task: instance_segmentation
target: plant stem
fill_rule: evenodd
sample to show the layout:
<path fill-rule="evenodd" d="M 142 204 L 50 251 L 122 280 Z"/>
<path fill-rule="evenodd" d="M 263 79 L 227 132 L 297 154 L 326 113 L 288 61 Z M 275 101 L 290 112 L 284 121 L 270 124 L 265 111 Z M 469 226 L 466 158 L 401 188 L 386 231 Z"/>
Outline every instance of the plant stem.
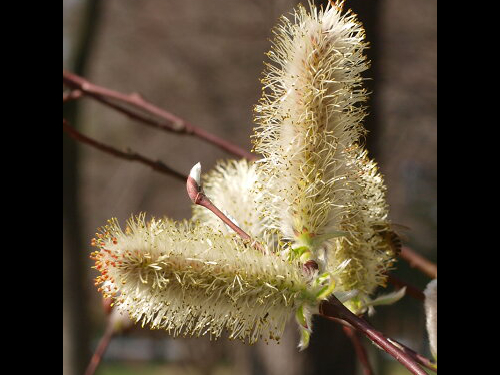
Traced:
<path fill-rule="evenodd" d="M 84 135 L 71 126 L 64 118 L 63 120 L 63 130 L 74 139 L 80 142 L 84 143 L 102 151 L 117 157 L 131 161 L 136 161 L 146 165 L 158 172 L 172 176 L 180 180 L 184 181 L 187 177 L 181 173 L 174 170 L 158 160 L 155 161 L 130 150 L 125 152 L 103 143 L 97 141 Z"/>
<path fill-rule="evenodd" d="M 101 338 L 97 347 L 85 372 L 84 375 L 93 375 L 98 367 L 105 352 L 109 345 L 110 341 L 114 334 L 113 320 L 108 315 L 108 320 L 105 332 Z"/>
<path fill-rule="evenodd" d="M 79 90 L 71 90 L 67 92 L 64 92 L 63 95 L 63 104 L 70 101 L 75 100 L 79 98 L 83 95 L 81 91 Z"/>
<path fill-rule="evenodd" d="M 437 265 L 427 259 L 421 255 L 415 252 L 411 249 L 407 247 L 402 247 L 400 257 L 409 263 L 411 267 L 415 268 L 419 270 L 428 276 L 433 279 L 437 279 Z"/>
<path fill-rule="evenodd" d="M 343 325 L 343 330 L 346 335 L 352 342 L 357 355 L 362 365 L 364 375 L 372 375 L 374 374 L 370 364 L 368 358 L 366 351 L 359 338 L 356 331 L 351 326 Z"/>
<path fill-rule="evenodd" d="M 332 296 L 329 301 L 322 302 L 320 306 L 320 315 L 329 318 L 331 317 L 343 319 L 353 326 L 357 330 L 361 332 L 377 345 L 401 363 L 412 373 L 416 375 L 426 375 L 426 372 L 420 367 L 415 359 L 407 353 L 406 353 L 380 332 L 371 327 L 366 321 L 354 314 L 349 310 L 336 298 Z"/>
<path fill-rule="evenodd" d="M 425 367 L 431 370 L 437 374 L 437 365 L 433 362 L 419 353 L 395 340 L 391 339 L 387 339 L 396 346 L 413 358 L 416 362 Z M 328 320 L 333 321 L 343 326 L 343 328 L 348 328 L 355 329 L 351 324 L 344 320 L 336 317 L 323 315 L 323 317 L 327 318 Z"/>
<path fill-rule="evenodd" d="M 390 340 L 403 351 L 408 354 L 412 357 L 421 365 L 436 373 L 437 373 L 437 365 L 430 360 L 419 353 L 395 340 Z"/>
<path fill-rule="evenodd" d="M 410 296 L 422 302 L 425 300 L 425 296 L 423 292 L 412 285 L 402 280 L 391 274 L 387 274 L 388 279 L 387 279 L 389 283 L 393 284 L 395 286 L 399 289 L 406 287 L 406 293 Z"/>
<path fill-rule="evenodd" d="M 253 240 L 251 236 L 249 235 L 239 227 L 232 221 L 222 212 L 202 193 L 199 196 L 199 200 L 197 204 L 204 207 L 208 209 L 212 212 L 218 217 L 227 225 L 232 229 L 244 240 L 250 242 L 251 246 L 265 254 L 268 254 L 267 250 L 259 243 L 257 241 Z"/>
<path fill-rule="evenodd" d="M 193 136 L 203 140 L 220 148 L 236 156 L 250 160 L 257 160 L 256 156 L 236 145 L 188 122 L 167 111 L 162 109 L 143 99 L 140 95 L 135 93 L 127 95 L 92 83 L 79 76 L 63 70 L 63 83 L 72 88 L 81 91 L 83 95 L 86 95 L 118 111 L 123 113 L 136 120 L 164 131 Z"/>
<path fill-rule="evenodd" d="M 221 210 L 216 207 L 204 193 L 202 188 L 191 176 L 187 177 L 186 186 L 188 195 L 193 203 L 201 206 L 206 208 L 216 215 L 220 219 L 233 230 L 245 241 L 250 242 L 251 246 L 265 254 L 268 254 L 268 252 L 261 244 L 254 240 L 253 240 L 251 236 L 244 231 L 225 215 Z"/>

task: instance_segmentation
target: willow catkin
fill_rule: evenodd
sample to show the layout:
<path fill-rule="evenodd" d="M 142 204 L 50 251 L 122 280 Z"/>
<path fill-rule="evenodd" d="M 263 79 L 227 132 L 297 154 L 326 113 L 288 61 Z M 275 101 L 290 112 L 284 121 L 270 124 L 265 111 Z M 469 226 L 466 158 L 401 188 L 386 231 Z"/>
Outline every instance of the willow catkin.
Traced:
<path fill-rule="evenodd" d="M 326 250 L 327 256 L 328 269 L 333 269 L 340 263 L 349 258 L 349 264 L 342 270 L 339 276 L 340 282 L 339 288 L 344 291 L 358 290 L 359 296 L 348 303 L 352 310 L 360 312 L 370 300 L 370 296 L 379 285 L 384 285 L 386 281 L 386 272 L 392 266 L 395 255 L 390 236 L 391 227 L 387 218 L 388 209 L 385 197 L 386 188 L 375 163 L 368 158 L 366 150 L 356 146 L 351 149 L 353 169 L 358 172 L 353 176 L 353 180 L 359 188 L 359 192 L 352 195 L 349 205 L 350 209 L 339 221 L 339 228 L 346 234 L 325 242 L 323 246 Z"/>
<path fill-rule="evenodd" d="M 255 109 L 257 125 L 253 139 L 256 151 L 264 156 L 257 164 L 265 187 L 262 208 L 269 218 L 268 228 L 278 230 L 292 243 L 297 255 L 304 259 L 312 258 L 318 262 L 321 270 L 328 270 L 346 261 L 350 261 L 340 276 L 341 290 L 359 289 L 362 299 L 384 281 L 383 273 L 391 263 L 391 255 L 381 233 L 388 228 L 387 211 L 384 194 L 385 187 L 374 163 L 370 161 L 361 145 L 365 130 L 361 123 L 366 114 L 363 105 L 366 95 L 361 74 L 369 65 L 363 52 L 367 48 L 364 29 L 352 11 L 345 12 L 338 3 L 319 10 L 310 2 L 308 11 L 300 4 L 291 19 L 284 17 L 274 31 L 273 45 L 262 81 L 264 87 L 262 97 Z"/>
<path fill-rule="evenodd" d="M 233 236 L 224 235 L 205 226 L 198 226 L 187 222 L 177 223 L 167 219 L 146 221 L 143 215 L 129 220 L 127 228 L 123 233 L 116 220 L 110 220 L 93 243 L 100 249 L 92 254 L 96 262 L 95 268 L 101 272 L 96 282 L 106 297 L 113 297 L 121 309 L 128 311 L 133 320 L 154 329 L 163 329 L 174 335 L 209 335 L 217 339 L 227 329 L 230 338 L 239 339 L 252 343 L 260 338 L 279 340 L 288 319 L 302 305 L 316 305 L 317 294 L 324 286 L 318 283 L 311 283 L 311 276 L 304 272 L 297 262 L 291 262 L 276 255 L 266 255 Z"/>
<path fill-rule="evenodd" d="M 347 149 L 357 142 L 364 130 L 360 123 L 365 114 L 359 104 L 366 99 L 360 74 L 368 65 L 362 52 L 366 46 L 363 41 L 364 32 L 354 15 L 341 15 L 339 9 L 329 6 L 321 12 L 311 4 L 310 14 L 302 5 L 296 10 L 293 21 L 283 17 L 280 25 L 276 27 L 273 48 L 268 55 L 274 64 L 268 64 L 263 79 L 264 91 L 260 103 L 255 109 L 257 126 L 254 138 L 255 150 L 264 156 L 261 166 L 270 182 L 266 185 L 274 205 L 278 206 L 281 213 L 275 224 L 288 238 L 294 238 L 299 234 L 323 235 L 336 228 L 338 218 L 345 214 L 352 189 L 350 182 L 352 172 L 347 164 Z"/>

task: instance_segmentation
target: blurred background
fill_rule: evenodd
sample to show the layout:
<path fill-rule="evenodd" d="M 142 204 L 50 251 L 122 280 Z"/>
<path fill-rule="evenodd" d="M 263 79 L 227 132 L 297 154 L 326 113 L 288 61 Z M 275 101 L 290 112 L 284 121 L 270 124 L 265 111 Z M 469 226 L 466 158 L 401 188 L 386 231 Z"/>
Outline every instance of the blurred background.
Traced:
<path fill-rule="evenodd" d="M 253 109 L 261 93 L 259 78 L 263 69 L 264 54 L 270 47 L 271 30 L 280 15 L 289 13 L 298 2 L 290 0 L 204 1 L 198 0 L 63 0 L 63 68 L 84 76 L 92 82 L 126 93 L 137 92 L 153 103 L 211 132 L 250 150 Z M 375 157 L 386 180 L 392 221 L 410 228 L 404 235 L 404 242 L 433 261 L 437 260 L 437 234 L 436 179 L 437 133 L 436 128 L 437 0 L 347 0 L 344 5 L 358 13 L 367 30 L 372 67 L 366 75 L 373 93 L 366 125 L 370 132 L 367 141 L 371 156 Z M 190 203 L 182 183 L 139 164 L 124 161 L 77 143 L 63 134 L 63 375 L 82 375 L 105 329 L 106 319 L 100 296 L 92 283 L 97 274 L 92 268 L 90 240 L 107 219 L 116 216 L 122 224 L 132 214 L 141 212 L 180 219 L 191 217 Z M 173 340 L 165 333 L 134 327 L 124 334 L 114 337 L 96 374 L 249 374 L 317 374 L 342 375 L 361 374 L 351 343 L 336 324 L 317 318 L 310 348 L 300 354 L 296 348 L 299 337 L 292 323 L 280 344 L 246 346 L 223 338 L 213 343 L 207 338 Z M 89 99 L 80 99 L 63 106 L 63 116 L 84 134 L 122 149 L 130 148 L 151 158 L 159 159 L 186 175 L 196 162 L 202 161 L 206 172 L 219 160 L 233 156 L 193 138 L 153 130 Z M 370 322 L 386 334 L 429 356 L 423 308 L 420 302 L 407 297 L 395 305 L 379 308 Z M 392 375 L 408 373 L 404 368 L 363 339 L 376 374 Z M 430 280 L 400 261 L 394 274 L 422 289 Z"/>

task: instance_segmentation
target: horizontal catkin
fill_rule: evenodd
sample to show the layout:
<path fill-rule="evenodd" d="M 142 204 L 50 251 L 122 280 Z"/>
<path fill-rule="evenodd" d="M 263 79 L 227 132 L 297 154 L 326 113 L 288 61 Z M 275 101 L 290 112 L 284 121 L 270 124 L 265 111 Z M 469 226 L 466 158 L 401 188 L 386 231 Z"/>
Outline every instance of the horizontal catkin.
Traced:
<path fill-rule="evenodd" d="M 118 305 L 129 312 L 132 319 L 154 329 L 163 329 L 174 335 L 209 335 L 217 339 L 227 329 L 230 338 L 245 340 L 251 344 L 261 337 L 265 339 L 279 339 L 289 317 L 302 302 L 313 299 L 308 290 L 308 278 L 297 263 L 290 263 L 274 254 L 266 256 L 236 237 L 222 234 L 208 227 L 187 223 L 176 223 L 168 219 L 145 221 L 144 215 L 130 220 L 124 233 L 120 228 L 116 220 L 111 220 L 94 243 L 100 248 L 92 255 L 96 261 L 96 267 L 101 273 L 96 282 L 102 285 L 104 294 L 114 296 Z"/>

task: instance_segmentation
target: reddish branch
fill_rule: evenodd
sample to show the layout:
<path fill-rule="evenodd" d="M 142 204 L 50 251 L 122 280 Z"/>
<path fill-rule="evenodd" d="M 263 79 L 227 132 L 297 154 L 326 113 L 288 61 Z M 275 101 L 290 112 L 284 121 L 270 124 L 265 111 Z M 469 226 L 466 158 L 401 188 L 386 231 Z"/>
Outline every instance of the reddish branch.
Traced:
<path fill-rule="evenodd" d="M 402 280 L 391 274 L 386 275 L 388 277 L 387 281 L 395 286 L 399 289 L 406 287 L 406 294 L 418 300 L 423 302 L 425 300 L 425 296 L 423 292 L 417 288 L 410 284 Z"/>
<path fill-rule="evenodd" d="M 203 140 L 239 157 L 251 160 L 257 160 L 256 156 L 242 148 L 205 130 L 194 125 L 187 121 L 180 118 L 169 112 L 162 109 L 143 99 L 140 95 L 135 93 L 127 95 L 92 83 L 79 76 L 63 70 L 63 83 L 73 89 L 81 91 L 82 94 L 92 98 L 132 118 L 150 126 L 157 128 L 164 131 L 193 136 Z"/>
<path fill-rule="evenodd" d="M 150 167 L 154 170 L 174 177 L 183 181 L 188 177 L 172 169 L 159 160 L 152 160 L 137 153 L 130 150 L 126 151 L 121 151 L 113 147 L 95 140 L 82 134 L 74 128 L 63 118 L 63 131 L 76 140 L 119 158 L 131 161 L 137 161 Z"/>
<path fill-rule="evenodd" d="M 397 341 L 392 339 L 388 339 L 392 343 L 415 360 L 419 364 L 431 370 L 437 374 L 437 365 L 429 359 L 420 354 L 412 349 L 411 349 Z M 336 317 L 323 315 L 324 317 L 345 327 L 353 329 L 355 328 L 351 324 L 344 320 Z"/>
<path fill-rule="evenodd" d="M 321 315 L 328 319 L 333 318 L 344 320 L 357 330 L 361 332 L 370 339 L 374 343 L 393 357 L 406 367 L 411 372 L 416 375 L 426 375 L 426 372 L 419 366 L 418 362 L 413 356 L 406 352 L 398 345 L 397 345 L 391 340 L 387 338 L 380 332 L 371 327 L 365 320 L 355 315 L 349 310 L 336 298 L 332 296 L 329 301 L 325 301 L 321 303 L 319 311 Z"/>
<path fill-rule="evenodd" d="M 437 266 L 433 263 L 414 251 L 407 247 L 402 247 L 400 257 L 409 263 L 411 267 L 415 268 L 419 270 L 428 276 L 433 279 L 437 279 Z"/>
<path fill-rule="evenodd" d="M 412 357 L 420 364 L 436 373 L 437 373 L 437 365 L 427 358 L 410 348 L 404 345 L 397 341 L 391 339 L 392 344 L 393 343 L 406 353 Z"/>
<path fill-rule="evenodd" d="M 188 195 L 193 203 L 200 206 L 204 207 L 209 210 L 213 213 L 227 225 L 233 230 L 245 241 L 251 244 L 251 246 L 265 254 L 268 254 L 267 250 L 259 243 L 255 240 L 238 226 L 213 204 L 210 200 L 204 193 L 202 187 L 190 176 L 188 176 L 186 182 L 186 187 Z"/>
<path fill-rule="evenodd" d="M 109 345 L 110 341 L 114 334 L 113 322 L 109 315 L 108 317 L 108 321 L 105 332 L 100 340 L 98 345 L 85 372 L 84 375 L 93 375 L 98 367 L 105 352 Z"/>
<path fill-rule="evenodd" d="M 80 98 L 83 95 L 81 91 L 79 90 L 69 90 L 71 91 L 64 92 L 63 95 L 63 104 L 70 101 Z"/>
<path fill-rule="evenodd" d="M 356 331 L 350 326 L 344 325 L 342 328 L 347 337 L 352 341 L 355 351 L 362 365 L 363 369 L 363 375 L 372 375 L 374 374 L 369 361 L 366 351 L 359 338 Z"/>

